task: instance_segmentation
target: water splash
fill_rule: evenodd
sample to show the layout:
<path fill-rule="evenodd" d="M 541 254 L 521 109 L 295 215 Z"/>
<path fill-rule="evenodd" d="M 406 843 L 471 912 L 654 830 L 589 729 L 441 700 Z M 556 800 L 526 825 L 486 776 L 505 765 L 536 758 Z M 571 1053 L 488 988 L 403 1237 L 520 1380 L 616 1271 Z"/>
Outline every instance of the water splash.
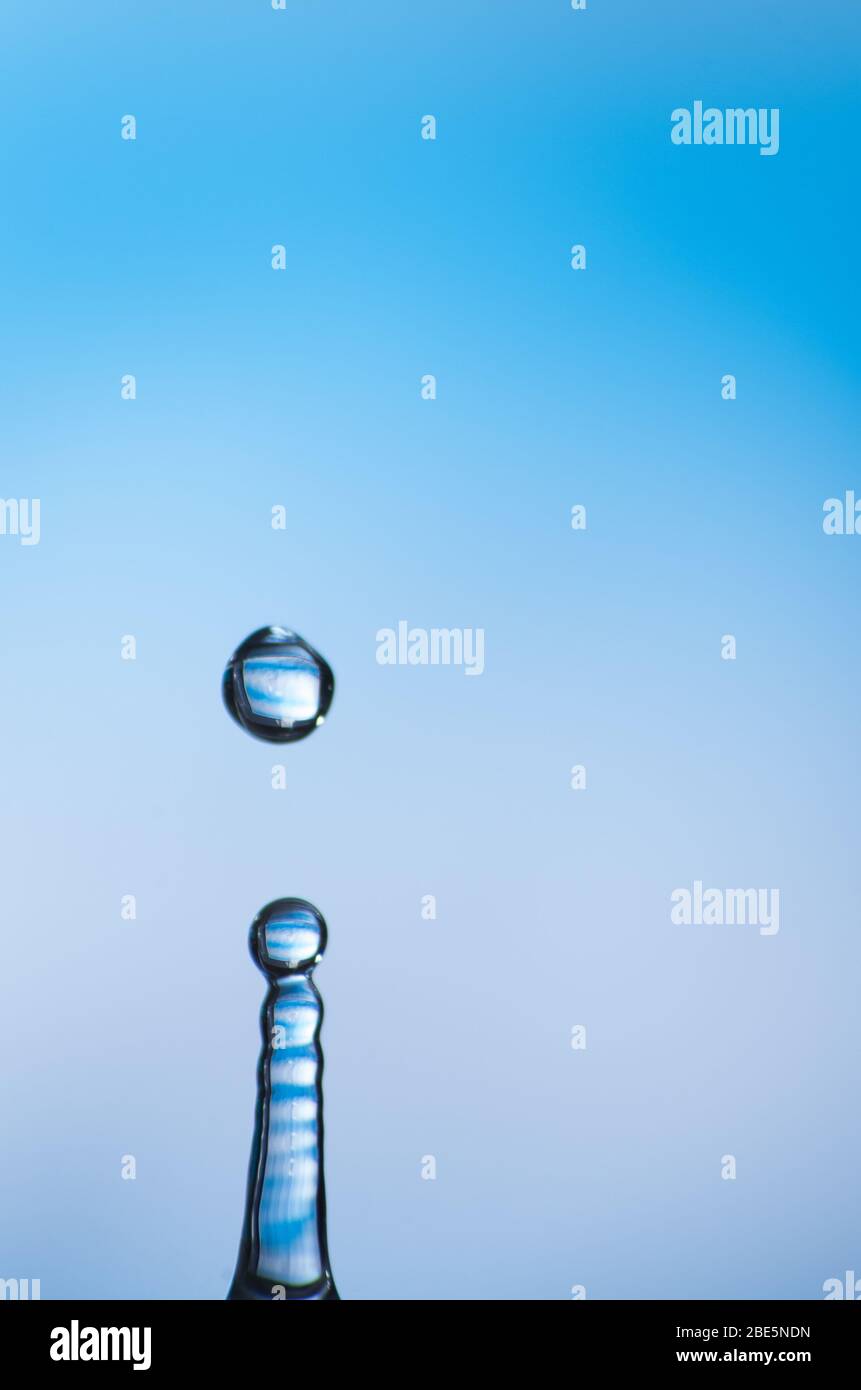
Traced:
<path fill-rule="evenodd" d="M 258 1069 L 258 1095 L 242 1238 L 235 1275 L 228 1296 L 229 1300 L 335 1300 L 339 1298 L 329 1266 L 323 1162 L 322 1072 L 323 1057 L 319 1039 L 323 1013 L 322 1001 L 310 975 L 326 949 L 327 924 L 314 906 L 300 899 L 280 899 L 263 908 L 252 924 L 249 943 L 253 958 L 270 982 L 261 1013 L 263 1044 Z"/>
<path fill-rule="evenodd" d="M 237 648 L 227 663 L 222 684 L 223 700 L 230 714 L 247 732 L 260 739 L 280 743 L 293 742 L 305 737 L 324 721 L 334 694 L 334 676 L 327 662 L 310 644 L 289 629 L 270 625 L 255 631 Z"/>

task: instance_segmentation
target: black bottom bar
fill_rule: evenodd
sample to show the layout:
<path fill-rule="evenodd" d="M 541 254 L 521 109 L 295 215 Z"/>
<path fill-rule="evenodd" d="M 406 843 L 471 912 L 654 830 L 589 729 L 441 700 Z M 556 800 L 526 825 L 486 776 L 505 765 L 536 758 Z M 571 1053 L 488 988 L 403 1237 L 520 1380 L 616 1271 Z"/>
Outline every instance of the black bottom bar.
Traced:
<path fill-rule="evenodd" d="M 114 1374 L 135 1369 L 154 1377 L 187 1369 L 259 1376 L 267 1371 L 290 1372 L 328 1346 L 326 1326 L 321 1343 L 294 1338 L 302 1319 L 316 1316 L 299 1312 L 295 1300 L 275 1301 L 275 1307 L 251 1309 L 239 1302 L 8 1302 L 0 1306 L 0 1342 L 3 1365 L 67 1375 L 81 1369 L 91 1376 L 106 1365 Z M 616 1369 L 650 1372 L 673 1368 L 683 1371 L 701 1366 L 801 1366 L 816 1374 L 839 1367 L 853 1369 L 861 1324 L 857 1302 L 850 1306 L 838 1301 L 639 1301 L 570 1301 L 564 1312 L 538 1327 L 551 1349 L 559 1332 L 564 1336 L 568 1364 L 612 1373 Z M 476 1349 L 494 1347 L 504 1356 L 535 1347 L 533 1327 L 491 1328 L 489 1343 L 478 1315 L 474 1315 L 470 1334 Z M 424 1372 L 437 1357 L 446 1365 L 455 1354 L 444 1333 L 452 1315 L 440 1306 L 422 1342 L 416 1369 Z M 395 1328 L 390 1343 L 385 1326 L 373 1327 L 374 1312 L 365 1311 L 380 1361 L 396 1356 L 402 1372 L 410 1372 L 410 1351 Z M 320 1326 L 312 1322 L 307 1334 L 314 1339 Z"/>

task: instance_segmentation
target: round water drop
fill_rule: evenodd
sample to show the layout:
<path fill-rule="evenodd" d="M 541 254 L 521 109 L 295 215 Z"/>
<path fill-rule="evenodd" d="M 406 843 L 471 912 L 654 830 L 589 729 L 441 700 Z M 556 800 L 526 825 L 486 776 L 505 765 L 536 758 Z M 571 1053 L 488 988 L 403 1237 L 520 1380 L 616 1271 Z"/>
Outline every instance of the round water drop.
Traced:
<path fill-rule="evenodd" d="M 317 909 L 304 900 L 288 898 L 274 901 L 260 911 L 251 926 L 250 937 L 251 954 L 259 968 L 272 980 L 287 974 L 309 973 L 322 957 L 327 942 L 327 929 L 324 919 Z"/>
<path fill-rule="evenodd" d="M 305 737 L 323 722 L 331 703 L 334 691 L 334 675 L 325 659 L 296 633 L 282 627 L 272 626 L 254 631 L 234 652 L 227 664 L 222 683 L 223 698 L 229 713 L 247 732 L 260 739 L 280 743 L 293 742 Z"/>

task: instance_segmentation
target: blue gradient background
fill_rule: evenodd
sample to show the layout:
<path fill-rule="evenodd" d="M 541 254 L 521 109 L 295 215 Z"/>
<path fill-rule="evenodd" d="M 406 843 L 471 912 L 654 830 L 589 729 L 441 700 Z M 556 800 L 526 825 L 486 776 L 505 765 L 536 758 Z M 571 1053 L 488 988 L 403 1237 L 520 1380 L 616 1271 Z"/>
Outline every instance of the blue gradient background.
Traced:
<path fill-rule="evenodd" d="M 614 3 L 389 2 L 222 0 L 36 7 L 4 5 L 2 67 L 2 496 L 42 498 L 40 545 L 0 537 L 2 752 L 0 1277 L 41 1278 L 43 1297 L 223 1298 L 237 1252 L 251 1133 L 262 980 L 246 952 L 249 920 L 272 897 L 307 896 L 329 921 L 330 948 L 315 977 L 323 995 L 330 1247 L 339 1290 L 347 1299 L 564 1299 L 581 1283 L 591 1298 L 822 1296 L 822 1281 L 861 1266 L 858 1202 L 858 590 L 861 538 L 823 536 L 822 501 L 861 483 L 857 452 L 857 10 L 840 2 Z M 242 736 L 220 706 L 219 676 L 233 646 L 264 622 L 292 624 L 330 659 L 339 682 L 329 722 L 310 739 L 282 752 Z M 486 674 L 376 665 L 374 633 L 399 621 L 486 629 Z M 781 888 L 781 932 L 671 926 L 669 894 L 693 882 Z M 669 112 L 694 103 L 781 108 L 781 152 L 672 146 Z M 589 270 L 571 272 L 568 247 L 583 241 Z M 270 246 L 287 245 L 287 273 L 270 270 Z M 588 505 L 588 531 L 569 530 L 575 502 Z M 569 790 L 570 765 L 583 762 L 589 789 Z M 272 762 L 286 763 L 288 790 L 270 789 Z M 138 117 L 137 143 L 119 139 L 123 114 Z M 435 144 L 418 138 L 424 113 L 440 122 Z M 137 375 L 138 400 L 120 400 L 120 376 Z M 137 895 L 138 921 L 119 920 L 124 893 Z M 719 660 L 725 632 L 737 635 L 738 661 Z M 738 1181 L 720 1180 L 722 1154 L 737 1156 Z M 420 920 L 424 893 L 438 896 L 438 921 Z M 124 633 L 137 636 L 137 662 L 119 660 Z M 440 379 L 436 402 L 419 399 L 426 372 Z M 437 1156 L 437 1182 L 420 1180 L 423 1154 Z M 720 399 L 725 372 L 738 376 L 738 400 Z M 269 528 L 276 503 L 289 509 L 286 533 Z M 124 1153 L 137 1156 L 137 1181 L 119 1178 Z M 568 1045 L 576 1023 L 588 1027 L 587 1052 Z"/>

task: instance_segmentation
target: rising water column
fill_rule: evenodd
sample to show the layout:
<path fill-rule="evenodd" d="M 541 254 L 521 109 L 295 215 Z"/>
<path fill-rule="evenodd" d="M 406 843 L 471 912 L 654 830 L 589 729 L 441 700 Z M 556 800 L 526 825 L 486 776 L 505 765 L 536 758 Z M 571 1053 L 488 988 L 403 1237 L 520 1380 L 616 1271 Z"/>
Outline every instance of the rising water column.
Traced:
<path fill-rule="evenodd" d="M 242 1237 L 235 1275 L 227 1298 L 233 1300 L 337 1300 L 338 1296 L 329 1265 L 323 1161 L 322 1052 L 319 1039 L 324 1006 L 311 976 L 325 949 L 328 929 L 318 909 L 300 899 L 280 899 L 266 906 L 253 921 L 249 938 L 252 956 L 270 983 L 261 1013 L 262 1048 L 258 1068 L 257 1104 Z"/>

